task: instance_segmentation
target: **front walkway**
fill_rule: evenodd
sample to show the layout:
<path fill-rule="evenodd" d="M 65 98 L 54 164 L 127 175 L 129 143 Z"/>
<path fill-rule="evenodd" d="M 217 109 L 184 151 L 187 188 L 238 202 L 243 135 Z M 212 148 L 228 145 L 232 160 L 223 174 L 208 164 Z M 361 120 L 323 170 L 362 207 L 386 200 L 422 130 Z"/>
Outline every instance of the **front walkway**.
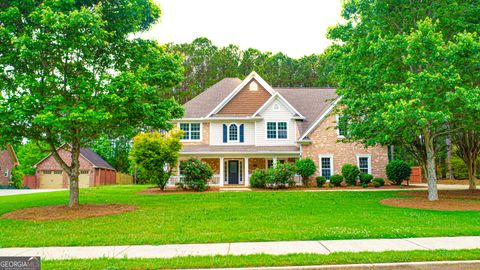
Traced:
<path fill-rule="evenodd" d="M 417 250 L 428 250 L 443 249 L 447 250 L 462 249 L 480 249 L 480 236 L 466 236 L 464 237 L 443 237 L 421 238 L 387 239 L 343 240 L 297 241 L 265 242 L 214 243 L 210 244 L 182 244 L 168 245 L 104 246 L 70 247 L 8 248 L 0 248 L 0 256 L 40 256 L 44 260 L 67 259 L 88 259 L 108 257 L 113 258 L 168 258 L 180 256 L 199 256 L 232 255 L 266 254 L 279 255 L 294 253 L 305 253 L 328 254 L 335 252 L 354 252 L 371 251 L 371 252 Z"/>
<path fill-rule="evenodd" d="M 28 194 L 39 193 L 50 192 L 66 190 L 68 189 L 0 189 L 0 196 L 6 196 L 19 195 Z"/>

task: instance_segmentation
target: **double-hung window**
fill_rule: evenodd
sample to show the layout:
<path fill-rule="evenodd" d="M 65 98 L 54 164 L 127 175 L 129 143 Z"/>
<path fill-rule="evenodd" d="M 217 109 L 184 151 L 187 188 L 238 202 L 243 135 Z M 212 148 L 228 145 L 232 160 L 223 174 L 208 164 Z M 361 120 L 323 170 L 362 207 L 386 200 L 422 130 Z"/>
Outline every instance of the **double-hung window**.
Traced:
<path fill-rule="evenodd" d="M 337 136 L 343 138 L 348 137 L 348 118 L 342 115 L 337 115 Z"/>
<path fill-rule="evenodd" d="M 333 174 L 333 155 L 321 155 L 319 156 L 320 166 L 320 175 L 324 176 L 328 182 Z"/>
<path fill-rule="evenodd" d="M 288 137 L 288 127 L 287 122 L 267 122 L 267 139 L 287 139 Z"/>
<path fill-rule="evenodd" d="M 180 129 L 184 131 L 184 134 L 182 140 L 186 140 L 199 141 L 201 137 L 201 132 L 200 123 L 180 123 Z"/>
<path fill-rule="evenodd" d="M 371 174 L 371 159 L 370 155 L 357 155 L 357 161 L 360 172 L 365 173 Z"/>

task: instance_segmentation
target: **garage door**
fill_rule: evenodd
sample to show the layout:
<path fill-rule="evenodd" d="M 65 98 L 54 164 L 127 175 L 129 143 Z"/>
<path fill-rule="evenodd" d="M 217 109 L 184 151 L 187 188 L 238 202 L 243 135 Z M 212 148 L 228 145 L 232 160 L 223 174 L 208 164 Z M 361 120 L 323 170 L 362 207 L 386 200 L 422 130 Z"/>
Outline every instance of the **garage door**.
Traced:
<path fill-rule="evenodd" d="M 90 187 L 90 178 L 89 171 L 87 170 L 82 170 L 80 171 L 79 180 L 79 187 L 81 188 L 85 188 Z"/>
<path fill-rule="evenodd" d="M 63 188 L 63 178 L 62 171 L 60 170 L 45 170 L 41 172 L 40 181 L 40 188 L 43 189 L 54 189 Z"/>

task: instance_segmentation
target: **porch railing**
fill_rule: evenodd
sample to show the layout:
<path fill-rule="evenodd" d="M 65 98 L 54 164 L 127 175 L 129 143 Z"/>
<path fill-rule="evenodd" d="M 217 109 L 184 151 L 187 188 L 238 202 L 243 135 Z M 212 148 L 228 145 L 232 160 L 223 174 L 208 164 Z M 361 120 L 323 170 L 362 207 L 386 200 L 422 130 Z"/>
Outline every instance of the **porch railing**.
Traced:
<path fill-rule="evenodd" d="M 183 179 L 184 176 L 180 175 L 181 176 L 171 176 L 169 180 L 167 185 L 170 186 L 174 186 Z M 216 174 L 215 174 L 209 179 L 208 184 L 211 185 L 219 185 L 220 183 L 220 175 Z"/>

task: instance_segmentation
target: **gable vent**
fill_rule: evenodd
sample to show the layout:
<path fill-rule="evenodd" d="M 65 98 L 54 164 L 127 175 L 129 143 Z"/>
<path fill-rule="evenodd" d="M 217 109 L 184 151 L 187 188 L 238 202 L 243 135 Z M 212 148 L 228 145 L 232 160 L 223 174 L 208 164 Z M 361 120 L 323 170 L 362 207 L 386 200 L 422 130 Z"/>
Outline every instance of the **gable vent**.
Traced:
<path fill-rule="evenodd" d="M 255 82 L 251 82 L 249 86 L 249 90 L 252 91 L 257 91 L 258 89 L 258 84 Z"/>

